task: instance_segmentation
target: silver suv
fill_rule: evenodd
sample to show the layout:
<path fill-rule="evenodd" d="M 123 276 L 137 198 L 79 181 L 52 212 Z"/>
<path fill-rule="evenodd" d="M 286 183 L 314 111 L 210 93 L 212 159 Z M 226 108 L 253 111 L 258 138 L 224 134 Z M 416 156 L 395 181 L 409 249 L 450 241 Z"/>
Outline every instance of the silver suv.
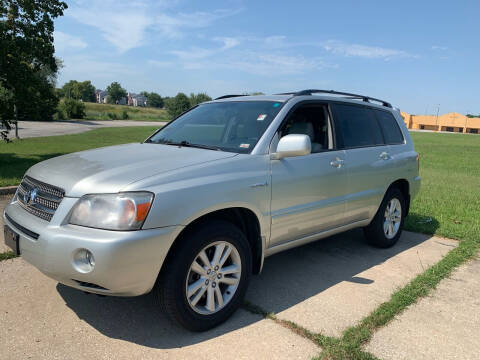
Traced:
<path fill-rule="evenodd" d="M 144 142 L 102 148 L 65 155 L 38 163 L 28 170 L 4 214 L 6 243 L 26 260 L 48 276 L 66 285 L 85 291 L 104 295 L 135 296 L 153 291 L 155 297 L 169 316 L 190 330 L 199 331 L 211 328 L 226 320 L 241 304 L 251 275 L 260 273 L 266 256 L 357 227 L 364 227 L 366 240 L 375 246 L 390 247 L 398 241 L 412 199 L 420 189 L 419 159 L 399 112 L 387 102 L 361 95 L 319 90 L 306 90 L 271 96 L 226 96 L 194 107 L 155 133 Z"/>

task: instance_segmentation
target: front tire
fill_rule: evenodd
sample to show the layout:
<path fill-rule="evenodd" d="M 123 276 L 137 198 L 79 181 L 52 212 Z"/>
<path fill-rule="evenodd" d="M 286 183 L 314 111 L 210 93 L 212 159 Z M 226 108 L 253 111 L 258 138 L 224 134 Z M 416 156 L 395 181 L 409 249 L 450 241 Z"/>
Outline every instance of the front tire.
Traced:
<path fill-rule="evenodd" d="M 406 207 L 405 198 L 402 192 L 396 186 L 388 190 L 373 220 L 368 226 L 364 228 L 364 231 L 367 242 L 374 246 L 382 248 L 387 248 L 392 246 L 397 242 L 401 235 L 403 229 Z"/>
<path fill-rule="evenodd" d="M 242 303 L 252 271 L 252 264 L 250 247 L 245 235 L 234 225 L 226 221 L 216 220 L 195 227 L 185 235 L 168 260 L 154 290 L 154 295 L 167 315 L 173 320 L 191 331 L 203 331 L 213 328 L 228 319 L 238 308 Z"/>

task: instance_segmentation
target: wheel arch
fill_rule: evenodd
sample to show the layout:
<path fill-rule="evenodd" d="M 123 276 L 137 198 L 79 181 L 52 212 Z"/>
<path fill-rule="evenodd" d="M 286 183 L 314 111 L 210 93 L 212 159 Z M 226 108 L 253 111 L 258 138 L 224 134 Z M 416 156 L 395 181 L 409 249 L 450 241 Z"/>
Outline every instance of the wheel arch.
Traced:
<path fill-rule="evenodd" d="M 249 243 L 252 255 L 252 273 L 257 274 L 261 271 L 264 255 L 264 245 L 261 233 L 261 227 L 259 219 L 256 213 L 248 208 L 239 206 L 237 207 L 228 207 L 214 210 L 202 214 L 190 220 L 187 224 L 177 236 L 171 246 L 164 261 L 160 270 L 160 275 L 164 270 L 165 266 L 172 257 L 185 235 L 193 231 L 200 226 L 212 220 L 220 220 L 227 221 L 238 227 L 245 235 Z"/>
<path fill-rule="evenodd" d="M 407 216 L 409 212 L 410 204 L 410 185 L 408 180 L 406 179 L 397 179 L 396 181 L 392 182 L 385 193 L 386 194 L 391 188 L 395 187 L 399 189 L 403 194 L 405 199 L 406 205 L 406 209 L 405 216 Z"/>

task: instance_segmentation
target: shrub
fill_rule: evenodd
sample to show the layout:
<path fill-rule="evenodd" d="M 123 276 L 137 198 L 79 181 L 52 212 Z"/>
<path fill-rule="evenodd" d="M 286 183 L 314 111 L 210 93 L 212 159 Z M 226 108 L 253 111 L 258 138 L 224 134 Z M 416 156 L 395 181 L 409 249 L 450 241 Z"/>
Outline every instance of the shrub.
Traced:
<path fill-rule="evenodd" d="M 107 114 L 110 119 L 113 120 L 118 120 L 118 118 L 116 114 L 114 113 L 108 112 Z"/>
<path fill-rule="evenodd" d="M 129 116 L 127 111 L 125 110 L 123 110 L 121 118 L 124 120 L 130 119 L 129 118 Z"/>
<path fill-rule="evenodd" d="M 60 101 L 57 111 L 57 115 L 59 119 L 66 117 L 70 119 L 82 119 L 86 116 L 85 109 L 85 105 L 83 102 L 73 99 L 69 99 L 65 98 Z"/>

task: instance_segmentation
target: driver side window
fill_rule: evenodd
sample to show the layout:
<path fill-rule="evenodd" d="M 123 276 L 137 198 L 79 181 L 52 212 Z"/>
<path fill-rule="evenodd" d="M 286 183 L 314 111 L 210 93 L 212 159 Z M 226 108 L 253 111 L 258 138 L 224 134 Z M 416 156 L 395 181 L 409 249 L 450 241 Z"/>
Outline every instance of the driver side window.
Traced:
<path fill-rule="evenodd" d="M 306 105 L 302 105 L 296 109 L 289 116 L 287 120 L 279 132 L 279 138 L 291 134 L 298 134 L 307 135 L 310 137 L 312 149 L 312 153 L 316 153 L 328 150 L 333 149 L 332 129 L 330 123 L 327 109 L 325 105 L 310 104 Z"/>

